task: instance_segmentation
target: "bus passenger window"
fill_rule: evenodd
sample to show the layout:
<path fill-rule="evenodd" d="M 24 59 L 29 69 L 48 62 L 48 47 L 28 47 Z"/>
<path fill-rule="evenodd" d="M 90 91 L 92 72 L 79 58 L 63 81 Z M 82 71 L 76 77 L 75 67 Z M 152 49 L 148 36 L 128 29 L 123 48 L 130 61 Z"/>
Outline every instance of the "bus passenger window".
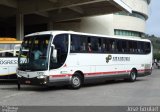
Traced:
<path fill-rule="evenodd" d="M 102 52 L 102 46 L 99 42 L 98 45 L 98 52 Z"/>
<path fill-rule="evenodd" d="M 88 52 L 92 52 L 92 48 L 91 43 L 88 43 L 87 50 Z"/>
<path fill-rule="evenodd" d="M 117 40 L 117 51 L 118 53 L 122 53 L 123 52 L 122 45 L 122 40 Z"/>
<path fill-rule="evenodd" d="M 149 42 L 146 42 L 145 45 L 145 54 L 147 54 L 151 52 L 151 46 Z"/>
<path fill-rule="evenodd" d="M 73 51 L 75 53 L 80 52 L 81 46 L 80 44 L 81 40 L 79 35 L 71 35 L 71 43 L 70 50 L 71 54 Z"/>
<path fill-rule="evenodd" d="M 89 42 L 91 45 L 90 44 L 92 52 L 101 52 L 101 38 L 95 37 L 90 37 L 90 41 Z"/>
<path fill-rule="evenodd" d="M 122 43 L 122 51 L 123 53 L 127 53 L 127 41 L 123 40 Z"/>
<path fill-rule="evenodd" d="M 75 47 L 72 41 L 71 40 L 71 44 L 70 48 L 71 52 L 75 52 Z"/>
<path fill-rule="evenodd" d="M 116 50 L 115 42 L 113 42 L 111 46 L 112 52 L 115 52 Z"/>
<path fill-rule="evenodd" d="M 81 46 L 81 51 L 86 51 L 86 43 L 84 41 Z"/>
<path fill-rule="evenodd" d="M 106 46 L 104 42 L 102 45 L 101 51 L 102 50 L 103 53 L 106 52 Z"/>

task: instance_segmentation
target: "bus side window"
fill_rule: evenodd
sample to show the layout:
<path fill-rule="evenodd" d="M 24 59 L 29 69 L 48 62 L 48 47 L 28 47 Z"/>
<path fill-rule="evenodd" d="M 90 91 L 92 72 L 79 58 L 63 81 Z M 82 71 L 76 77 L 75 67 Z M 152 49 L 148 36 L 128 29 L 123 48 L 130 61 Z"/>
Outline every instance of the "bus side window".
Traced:
<path fill-rule="evenodd" d="M 140 53 L 143 54 L 144 54 L 144 42 L 140 42 Z"/>
<path fill-rule="evenodd" d="M 71 54 L 72 52 L 77 53 L 75 52 L 80 52 L 81 47 L 80 42 L 81 40 L 79 35 L 73 35 L 72 33 L 71 38 L 71 43 L 70 50 Z"/>
<path fill-rule="evenodd" d="M 138 48 L 137 53 L 140 54 L 141 54 L 141 42 L 138 41 L 137 44 L 137 50 Z"/>
<path fill-rule="evenodd" d="M 80 41 L 80 52 L 87 52 L 87 37 L 85 36 L 83 36 Z"/>
<path fill-rule="evenodd" d="M 123 40 L 122 43 L 122 53 L 127 53 L 127 41 Z"/>
<path fill-rule="evenodd" d="M 133 42 L 134 41 L 128 41 L 129 43 L 128 42 L 129 48 L 129 53 L 132 54 L 134 53 Z"/>
<path fill-rule="evenodd" d="M 107 39 L 103 39 L 103 40 L 101 48 L 102 53 L 106 53 L 107 49 L 107 46 L 105 40 Z"/>
<path fill-rule="evenodd" d="M 98 38 L 98 44 L 97 42 L 98 52 L 103 53 L 105 51 L 102 50 L 103 44 L 103 39 L 102 38 Z"/>
<path fill-rule="evenodd" d="M 5 52 L 1 52 L 0 55 L 0 57 L 5 57 Z"/>
<path fill-rule="evenodd" d="M 111 47 L 110 40 L 109 39 L 105 39 L 103 40 L 104 42 L 103 46 L 106 46 L 104 47 L 105 49 L 104 48 L 105 51 L 106 52 L 111 52 Z"/>
<path fill-rule="evenodd" d="M 93 46 L 91 42 L 91 37 L 86 37 L 87 39 L 87 50 L 86 48 L 87 52 L 90 52 L 88 53 L 92 52 L 92 48 Z"/>
<path fill-rule="evenodd" d="M 92 52 L 101 52 L 101 38 L 95 37 L 91 37 L 91 46 Z"/>
<path fill-rule="evenodd" d="M 87 45 L 87 50 L 88 52 L 92 52 L 92 45 L 93 44 L 89 43 Z"/>
<path fill-rule="evenodd" d="M 84 41 L 81 46 L 81 51 L 86 51 L 86 43 Z"/>
<path fill-rule="evenodd" d="M 151 46 L 149 42 L 145 42 L 145 54 L 147 54 L 151 52 Z"/>
<path fill-rule="evenodd" d="M 115 53 L 116 51 L 117 53 L 117 45 L 115 44 L 117 44 L 115 40 L 111 40 L 111 52 Z"/>
<path fill-rule="evenodd" d="M 3 57 L 13 57 L 13 52 L 5 52 L 3 55 Z"/>
<path fill-rule="evenodd" d="M 117 51 L 118 53 L 122 53 L 122 40 L 120 40 L 118 39 L 116 43 L 117 43 Z"/>

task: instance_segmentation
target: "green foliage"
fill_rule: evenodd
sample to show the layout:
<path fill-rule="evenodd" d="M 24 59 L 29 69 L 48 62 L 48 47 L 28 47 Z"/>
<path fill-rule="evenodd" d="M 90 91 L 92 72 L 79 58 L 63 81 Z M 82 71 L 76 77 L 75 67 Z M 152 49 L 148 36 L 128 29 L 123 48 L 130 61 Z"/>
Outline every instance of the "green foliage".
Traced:
<path fill-rule="evenodd" d="M 157 37 L 153 35 L 147 35 L 144 37 L 150 40 L 151 40 L 153 47 L 153 55 L 154 59 L 160 60 L 160 37 Z"/>
<path fill-rule="evenodd" d="M 155 59 L 160 60 L 160 53 L 155 53 L 153 54 L 154 58 Z"/>

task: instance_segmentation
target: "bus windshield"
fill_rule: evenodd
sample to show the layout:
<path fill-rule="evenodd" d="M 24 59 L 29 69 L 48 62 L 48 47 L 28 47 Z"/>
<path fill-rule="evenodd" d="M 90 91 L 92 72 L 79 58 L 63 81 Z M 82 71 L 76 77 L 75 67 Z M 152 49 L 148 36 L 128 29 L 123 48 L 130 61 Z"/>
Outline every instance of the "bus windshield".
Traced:
<path fill-rule="evenodd" d="M 18 62 L 19 64 L 19 69 L 22 70 L 39 71 L 47 70 L 48 68 L 48 48 L 50 47 L 48 47 L 51 36 L 52 35 L 38 35 L 34 36 L 31 36 L 24 38 L 21 48 Z"/>

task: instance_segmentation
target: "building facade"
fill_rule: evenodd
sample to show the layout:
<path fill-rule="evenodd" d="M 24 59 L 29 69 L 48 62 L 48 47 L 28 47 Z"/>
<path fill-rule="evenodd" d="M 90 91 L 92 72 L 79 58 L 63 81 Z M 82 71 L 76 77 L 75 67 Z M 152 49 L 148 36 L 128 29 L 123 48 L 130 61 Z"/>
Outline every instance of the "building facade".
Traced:
<path fill-rule="evenodd" d="M 136 38 L 143 37 L 145 33 L 146 29 L 146 22 L 148 18 L 149 14 L 149 5 L 151 0 L 123 0 L 124 3 L 128 5 L 132 9 L 132 13 L 127 13 L 129 12 L 122 11 L 112 14 L 97 16 L 92 17 L 88 17 L 80 19 L 69 21 L 56 23 L 54 27 L 55 29 L 66 30 L 71 30 L 83 32 L 101 34 L 114 36 L 125 36 L 133 38 Z"/>

